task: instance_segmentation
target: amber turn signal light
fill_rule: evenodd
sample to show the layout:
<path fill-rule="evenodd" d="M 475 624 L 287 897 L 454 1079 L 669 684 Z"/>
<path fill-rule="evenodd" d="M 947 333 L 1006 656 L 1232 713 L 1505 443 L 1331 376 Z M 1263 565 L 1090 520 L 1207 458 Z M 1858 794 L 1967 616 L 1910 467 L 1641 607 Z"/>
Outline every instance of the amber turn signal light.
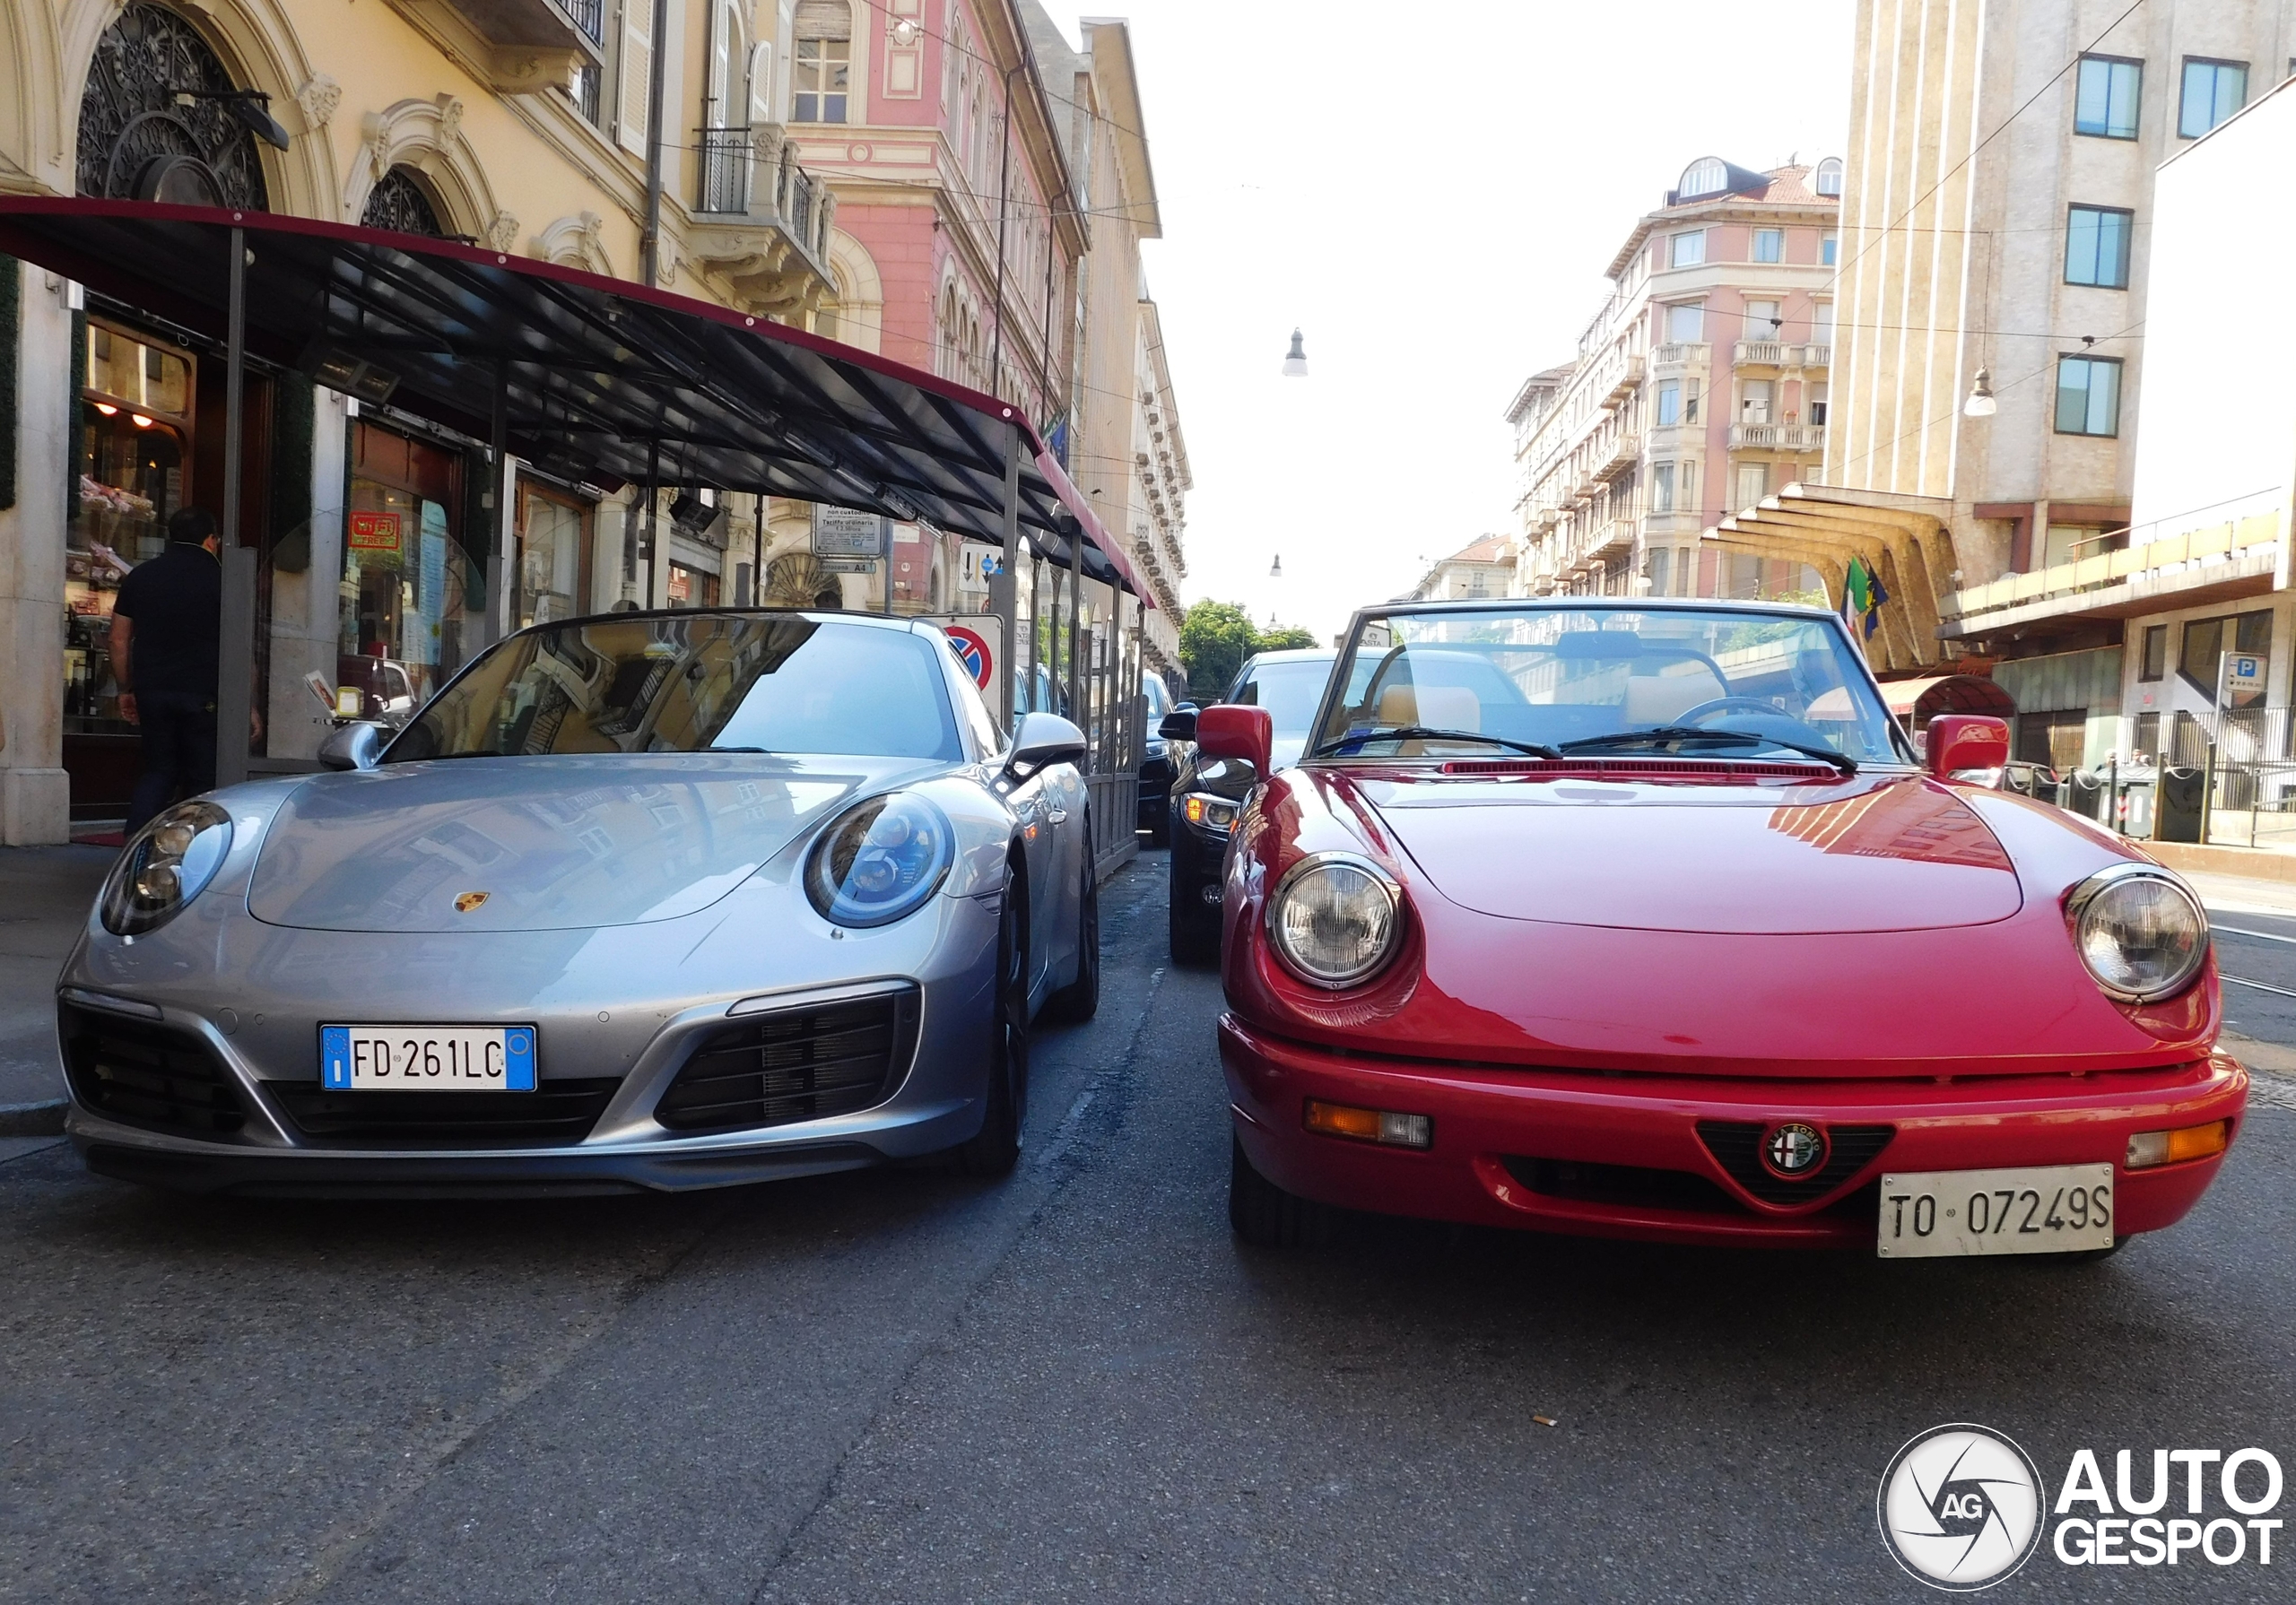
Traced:
<path fill-rule="evenodd" d="M 1389 1145 L 1424 1150 L 1431 1146 L 1431 1119 L 1426 1115 L 1379 1111 L 1309 1099 L 1305 1104 L 1304 1124 L 1311 1132 Z"/>
<path fill-rule="evenodd" d="M 2213 1157 L 2224 1151 L 2229 1144 L 2231 1122 L 2221 1120 L 2192 1127 L 2134 1134 L 2128 1141 L 2124 1167 L 2131 1170 Z"/>

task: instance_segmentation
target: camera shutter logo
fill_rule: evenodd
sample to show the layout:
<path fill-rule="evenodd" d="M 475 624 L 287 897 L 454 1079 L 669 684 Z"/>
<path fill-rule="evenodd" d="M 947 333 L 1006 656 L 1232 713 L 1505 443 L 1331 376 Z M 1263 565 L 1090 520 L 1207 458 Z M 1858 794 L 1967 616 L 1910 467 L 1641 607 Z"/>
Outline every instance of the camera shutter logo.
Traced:
<path fill-rule="evenodd" d="M 1950 1592 L 1972 1592 L 1988 1587 L 2013 1574 L 2039 1546 L 2043 1534 L 2043 1492 L 2037 1465 L 2016 1443 L 1982 1426 L 1948 1423 L 1921 1433 L 1899 1450 L 1881 1479 L 1876 1514 L 1885 1544 L 1900 1566 L 1920 1581 Z"/>

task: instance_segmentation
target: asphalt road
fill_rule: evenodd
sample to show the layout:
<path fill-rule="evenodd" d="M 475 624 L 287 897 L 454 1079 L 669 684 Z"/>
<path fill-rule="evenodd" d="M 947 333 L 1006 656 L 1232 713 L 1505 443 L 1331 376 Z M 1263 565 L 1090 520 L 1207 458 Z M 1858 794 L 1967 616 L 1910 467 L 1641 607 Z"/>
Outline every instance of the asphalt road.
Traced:
<path fill-rule="evenodd" d="M 2055 1484 L 2074 1450 L 2185 1445 L 2271 1447 L 2296 1471 L 2295 1113 L 2257 1109 L 2217 1187 L 2188 1221 L 2100 1263 L 1923 1262 L 1682 1251 L 1369 1221 L 1309 1254 L 1240 1251 L 1225 1224 L 1226 1119 L 1212 1035 L 1217 978 L 1164 967 L 1161 861 L 1151 858 L 1107 889 L 1108 986 L 1097 1022 L 1041 1037 L 1024 1167 L 999 1185 L 904 1170 L 683 1198 L 321 1205 L 180 1202 L 85 1176 L 62 1147 L 0 1162 L 0 1592 L 7 1601 L 900 1601 L 1938 1599 L 1897 1570 L 1875 1536 L 1875 1479 L 1902 1441 L 1933 1423 L 1977 1420 L 2018 1438 Z M 2285 1599 L 2280 1565 L 2074 1571 L 2042 1555 L 1988 1598 Z M 2278 944 L 2256 941 L 2255 979 L 2292 974 Z"/>

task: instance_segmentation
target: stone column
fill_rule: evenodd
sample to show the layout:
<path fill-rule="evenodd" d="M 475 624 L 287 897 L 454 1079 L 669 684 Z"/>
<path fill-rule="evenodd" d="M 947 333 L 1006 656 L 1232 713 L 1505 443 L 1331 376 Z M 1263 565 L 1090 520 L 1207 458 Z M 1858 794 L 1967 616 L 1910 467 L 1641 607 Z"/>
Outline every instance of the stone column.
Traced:
<path fill-rule="evenodd" d="M 69 783 L 61 763 L 65 528 L 73 398 L 69 394 L 71 321 L 62 278 L 26 263 L 20 272 L 17 438 L 0 446 L 17 454 L 17 505 L 0 512 L 0 846 L 51 845 L 69 840 Z"/>

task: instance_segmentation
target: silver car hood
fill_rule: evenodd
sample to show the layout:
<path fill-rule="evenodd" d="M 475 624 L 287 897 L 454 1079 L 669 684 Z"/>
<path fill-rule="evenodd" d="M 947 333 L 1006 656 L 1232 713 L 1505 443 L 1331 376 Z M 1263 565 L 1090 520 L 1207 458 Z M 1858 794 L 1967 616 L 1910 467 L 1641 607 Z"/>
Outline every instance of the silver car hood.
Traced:
<path fill-rule="evenodd" d="M 568 756 L 437 760 L 319 776 L 295 789 L 271 820 L 248 889 L 248 911 L 273 925 L 332 931 L 415 933 L 584 929 L 675 919 L 714 903 L 852 798 L 952 768 L 939 760 L 694 754 Z"/>

